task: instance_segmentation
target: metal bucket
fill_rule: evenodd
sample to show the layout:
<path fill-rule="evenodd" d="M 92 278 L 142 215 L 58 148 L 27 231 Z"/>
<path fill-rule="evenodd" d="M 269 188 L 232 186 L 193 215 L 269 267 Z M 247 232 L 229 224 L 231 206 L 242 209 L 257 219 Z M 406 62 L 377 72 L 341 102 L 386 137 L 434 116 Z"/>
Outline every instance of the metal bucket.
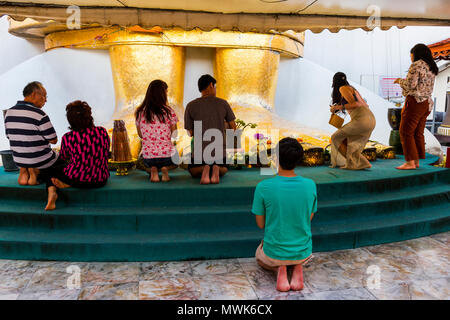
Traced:
<path fill-rule="evenodd" d="M 5 171 L 9 172 L 10 171 L 18 171 L 19 169 L 16 165 L 13 159 L 12 150 L 2 150 L 4 151 L 0 151 L 1 156 L 3 165 Z"/>

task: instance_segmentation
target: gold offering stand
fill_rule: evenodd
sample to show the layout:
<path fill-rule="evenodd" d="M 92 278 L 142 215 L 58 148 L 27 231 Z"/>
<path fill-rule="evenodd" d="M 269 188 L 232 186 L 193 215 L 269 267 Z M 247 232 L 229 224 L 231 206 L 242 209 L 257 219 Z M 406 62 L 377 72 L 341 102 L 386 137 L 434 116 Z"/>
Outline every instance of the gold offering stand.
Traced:
<path fill-rule="evenodd" d="M 132 158 L 134 159 L 126 161 L 114 161 L 110 159 L 108 161 L 108 165 L 110 170 L 116 170 L 116 175 L 119 176 L 124 176 L 128 175 L 128 170 L 130 170 L 136 165 L 137 159 Z"/>
<path fill-rule="evenodd" d="M 133 158 L 131 155 L 129 139 L 125 125 L 125 122 L 122 120 L 114 120 L 114 125 L 112 135 L 112 146 L 111 159 L 108 160 L 108 165 L 110 170 L 116 170 L 116 176 L 124 176 L 128 175 L 128 170 L 132 169 L 136 165 L 137 159 Z"/>

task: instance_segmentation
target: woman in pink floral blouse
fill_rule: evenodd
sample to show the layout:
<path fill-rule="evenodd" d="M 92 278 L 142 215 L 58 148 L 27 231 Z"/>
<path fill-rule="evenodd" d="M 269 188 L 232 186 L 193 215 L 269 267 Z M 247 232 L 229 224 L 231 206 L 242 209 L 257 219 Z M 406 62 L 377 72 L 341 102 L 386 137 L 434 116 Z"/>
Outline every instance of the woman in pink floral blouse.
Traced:
<path fill-rule="evenodd" d="M 178 119 L 174 111 L 168 106 L 167 99 L 167 84 L 161 80 L 153 80 L 150 84 L 147 90 L 145 98 L 143 102 L 138 108 L 135 113 L 137 131 L 142 140 L 142 148 L 141 155 L 145 164 L 150 170 L 151 175 L 150 178 L 151 182 L 159 182 L 160 180 L 158 171 L 162 171 L 162 181 L 166 182 L 170 180 L 168 170 L 176 166 L 173 159 L 177 159 L 178 154 L 171 140 L 172 134 L 177 128 Z"/>
<path fill-rule="evenodd" d="M 400 128 L 400 136 L 406 163 L 396 168 L 398 169 L 405 170 L 415 169 L 419 167 L 419 159 L 425 159 L 425 151 L 424 132 L 426 120 L 432 109 L 433 105 L 431 98 L 434 85 L 435 77 L 438 73 L 438 68 L 432 57 L 431 51 L 425 44 L 417 44 L 411 50 L 411 56 L 412 64 L 409 69 L 406 79 L 396 79 L 394 83 L 398 83 L 401 87 L 404 95 L 406 97 L 405 104 L 402 110 Z"/>

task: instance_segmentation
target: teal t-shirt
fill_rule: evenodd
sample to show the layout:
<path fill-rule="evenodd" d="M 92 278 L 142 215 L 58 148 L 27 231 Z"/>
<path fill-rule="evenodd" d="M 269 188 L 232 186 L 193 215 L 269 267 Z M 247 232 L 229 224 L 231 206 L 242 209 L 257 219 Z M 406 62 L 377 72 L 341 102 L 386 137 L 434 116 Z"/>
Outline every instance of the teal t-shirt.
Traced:
<path fill-rule="evenodd" d="M 317 212 L 317 189 L 314 181 L 300 176 L 292 177 L 276 176 L 276 177 L 262 181 L 257 185 L 255 190 L 252 211 L 256 215 L 265 215 L 265 228 L 263 250 L 268 257 L 279 260 L 301 260 L 310 256 L 312 252 L 311 213 Z"/>

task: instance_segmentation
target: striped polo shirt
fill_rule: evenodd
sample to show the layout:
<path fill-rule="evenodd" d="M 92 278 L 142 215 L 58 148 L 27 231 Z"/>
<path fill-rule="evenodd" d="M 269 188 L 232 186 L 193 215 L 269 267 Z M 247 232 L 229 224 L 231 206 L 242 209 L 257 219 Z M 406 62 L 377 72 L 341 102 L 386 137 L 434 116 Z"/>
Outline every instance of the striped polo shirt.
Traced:
<path fill-rule="evenodd" d="M 58 138 L 50 120 L 46 113 L 29 102 L 22 101 L 18 101 L 15 106 L 7 110 L 5 117 L 5 124 L 6 136 L 9 140 L 11 149 L 13 153 L 13 157 L 14 161 L 18 167 L 29 168 L 35 168 L 42 169 L 47 168 L 54 164 L 57 159 L 55 152 L 51 149 L 49 141 Z"/>

